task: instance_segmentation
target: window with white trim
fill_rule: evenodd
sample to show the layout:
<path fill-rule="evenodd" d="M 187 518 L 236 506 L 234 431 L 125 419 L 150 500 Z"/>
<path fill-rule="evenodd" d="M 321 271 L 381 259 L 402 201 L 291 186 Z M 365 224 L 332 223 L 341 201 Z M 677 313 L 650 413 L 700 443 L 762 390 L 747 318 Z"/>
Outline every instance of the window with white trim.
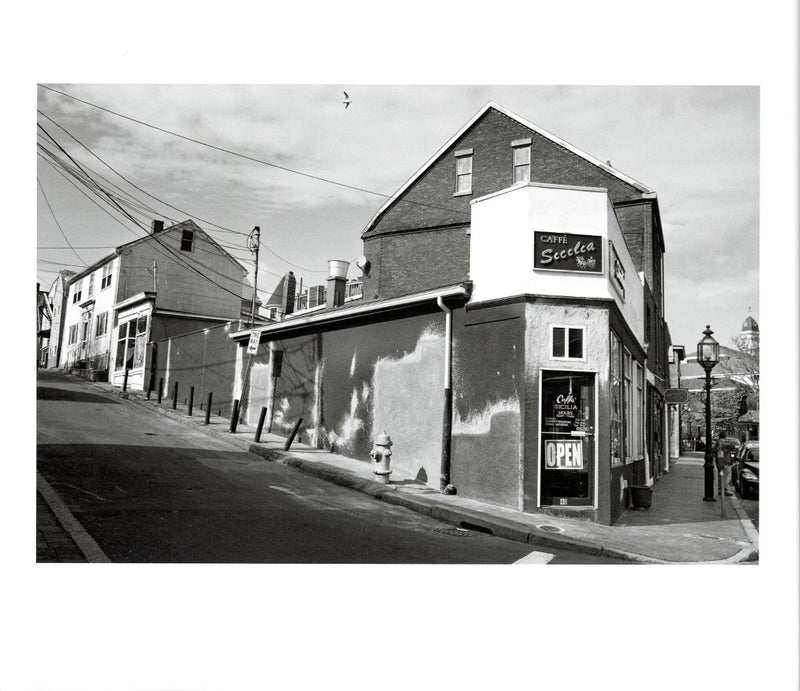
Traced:
<path fill-rule="evenodd" d="M 455 194 L 470 194 L 472 191 L 472 159 L 473 153 L 472 149 L 455 152 L 456 160 L 456 177 Z"/>
<path fill-rule="evenodd" d="M 80 282 L 76 283 L 74 288 L 73 295 L 72 303 L 75 304 L 81 300 L 82 292 L 82 279 Z"/>
<path fill-rule="evenodd" d="M 94 272 L 89 275 L 88 292 L 87 290 L 88 295 L 88 299 L 89 298 L 93 297 L 94 291 Z"/>
<path fill-rule="evenodd" d="M 101 290 L 105 289 L 111 285 L 112 272 L 111 271 L 111 264 L 110 262 L 103 266 L 102 272 L 101 283 Z"/>
<path fill-rule="evenodd" d="M 95 337 L 99 337 L 105 335 L 107 332 L 108 316 L 108 312 L 105 312 L 96 316 L 96 322 Z"/>
<path fill-rule="evenodd" d="M 531 146 L 530 142 L 526 140 L 518 144 L 512 142 L 513 152 L 513 183 L 530 182 L 530 177 L 531 151 Z"/>
<path fill-rule="evenodd" d="M 77 342 L 78 332 L 78 324 L 69 325 L 68 345 L 73 345 Z"/>
<path fill-rule="evenodd" d="M 551 354 L 553 359 L 560 359 L 581 360 L 585 359 L 584 352 L 584 327 L 558 326 L 553 326 L 551 333 Z"/>
<path fill-rule="evenodd" d="M 183 251 L 187 251 L 191 252 L 193 245 L 193 230 L 183 230 L 180 249 Z"/>

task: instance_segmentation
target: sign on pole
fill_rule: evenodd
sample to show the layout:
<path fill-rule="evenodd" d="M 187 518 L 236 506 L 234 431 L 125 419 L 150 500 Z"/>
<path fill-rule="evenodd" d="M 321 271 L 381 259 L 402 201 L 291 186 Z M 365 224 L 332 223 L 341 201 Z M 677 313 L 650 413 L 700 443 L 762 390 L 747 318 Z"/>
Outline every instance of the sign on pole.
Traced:
<path fill-rule="evenodd" d="M 664 397 L 667 404 L 684 404 L 688 402 L 689 398 L 689 393 L 688 389 L 678 388 L 670 388 L 665 390 Z"/>
<path fill-rule="evenodd" d="M 247 350 L 248 354 L 253 355 L 257 353 L 260 340 L 260 331 L 252 330 L 251 332 Z"/>

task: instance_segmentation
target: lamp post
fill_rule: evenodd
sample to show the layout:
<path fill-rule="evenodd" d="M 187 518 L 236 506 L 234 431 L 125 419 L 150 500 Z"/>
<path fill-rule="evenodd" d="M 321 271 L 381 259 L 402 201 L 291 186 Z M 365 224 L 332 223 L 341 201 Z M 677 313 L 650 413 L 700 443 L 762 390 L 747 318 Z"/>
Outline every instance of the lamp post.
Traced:
<path fill-rule="evenodd" d="M 715 501 L 714 494 L 714 451 L 711 439 L 711 371 L 719 361 L 719 344 L 712 336 L 713 332 L 708 324 L 703 336 L 697 347 L 697 361 L 705 369 L 705 413 L 706 435 L 704 471 L 705 491 L 704 501 Z"/>

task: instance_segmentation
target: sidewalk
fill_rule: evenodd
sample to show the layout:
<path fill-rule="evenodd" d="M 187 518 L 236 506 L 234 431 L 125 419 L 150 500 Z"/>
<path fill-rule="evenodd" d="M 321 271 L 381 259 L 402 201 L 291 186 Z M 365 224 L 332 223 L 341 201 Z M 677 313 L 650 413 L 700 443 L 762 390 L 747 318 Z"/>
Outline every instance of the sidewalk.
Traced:
<path fill-rule="evenodd" d="M 528 543 L 535 547 L 566 548 L 645 563 L 732 563 L 758 560 L 758 533 L 742 509 L 735 495 L 725 498 L 725 519 L 721 515 L 721 502 L 703 502 L 703 460 L 689 456 L 671 460 L 670 471 L 655 483 L 651 509 L 644 511 L 627 510 L 614 526 L 605 526 L 582 520 L 519 512 L 461 497 L 443 495 L 435 488 L 393 473 L 389 485 L 375 483 L 371 464 L 320 450 L 295 442 L 288 453 L 283 450 L 286 440 L 281 436 L 264 432 L 259 443 L 254 443 L 255 427 L 239 423 L 236 433 L 230 433 L 230 420 L 212 415 L 208 426 L 204 425 L 204 413 L 196 408 L 192 417 L 188 417 L 186 406 L 180 405 L 173 411 L 167 398 L 157 405 L 155 394 L 148 401 L 143 392 L 123 392 L 107 383 L 92 382 L 90 386 L 121 397 L 209 434 L 221 437 L 270 461 L 282 463 L 325 480 L 355 489 L 392 504 L 399 505 L 458 526 L 488 532 L 500 537 Z"/>

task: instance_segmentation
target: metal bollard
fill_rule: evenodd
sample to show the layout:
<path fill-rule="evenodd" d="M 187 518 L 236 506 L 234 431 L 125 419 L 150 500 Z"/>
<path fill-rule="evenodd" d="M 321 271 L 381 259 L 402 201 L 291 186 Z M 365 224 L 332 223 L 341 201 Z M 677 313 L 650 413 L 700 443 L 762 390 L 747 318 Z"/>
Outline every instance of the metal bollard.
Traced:
<path fill-rule="evenodd" d="M 299 418 L 295 424 L 284 446 L 284 450 L 288 451 L 294 439 L 303 420 L 303 418 Z"/>
<path fill-rule="evenodd" d="M 160 404 L 162 403 L 164 384 L 164 379 L 160 377 L 159 381 L 157 403 Z"/>
<path fill-rule="evenodd" d="M 125 392 L 127 391 L 128 380 L 129 376 L 129 368 L 127 367 L 125 368 L 124 377 L 122 391 Z"/>
<path fill-rule="evenodd" d="M 188 402 L 188 410 L 187 412 L 188 416 L 192 416 L 193 406 L 194 391 L 194 387 L 193 385 L 190 389 L 189 397 Z"/>
<path fill-rule="evenodd" d="M 254 438 L 254 442 L 260 442 L 260 438 L 262 433 L 266 415 L 267 411 L 267 407 L 262 407 L 257 427 Z"/>
<path fill-rule="evenodd" d="M 233 409 L 231 417 L 229 432 L 235 433 L 237 428 L 239 413 L 239 400 L 235 399 L 233 403 Z"/>
<path fill-rule="evenodd" d="M 208 393 L 205 415 L 205 419 L 204 424 L 209 426 L 210 420 L 211 410 L 212 396 L 212 392 Z"/>
<path fill-rule="evenodd" d="M 177 407 L 178 387 L 178 382 L 175 382 L 174 387 L 172 401 L 172 408 L 174 411 Z"/>

